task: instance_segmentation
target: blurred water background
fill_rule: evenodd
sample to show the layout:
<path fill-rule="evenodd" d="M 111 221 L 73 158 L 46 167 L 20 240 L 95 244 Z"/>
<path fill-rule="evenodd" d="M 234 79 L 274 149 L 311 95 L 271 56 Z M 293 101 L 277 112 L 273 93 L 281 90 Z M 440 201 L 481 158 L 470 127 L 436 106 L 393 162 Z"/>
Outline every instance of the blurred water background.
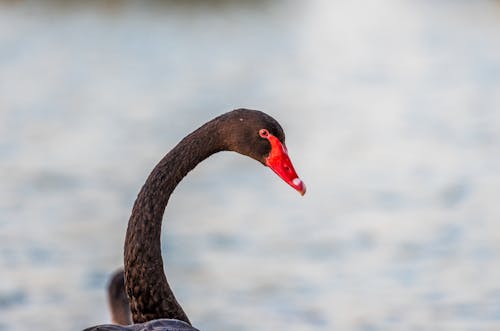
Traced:
<path fill-rule="evenodd" d="M 124 233 L 134 198 L 155 163 L 186 134 L 219 113 L 239 107 L 262 109 L 279 120 L 287 132 L 287 144 L 298 173 L 308 185 L 308 193 L 302 198 L 270 171 L 251 160 L 232 153 L 219 153 L 196 168 L 177 189 L 166 212 L 162 245 L 170 282 L 194 325 L 203 330 L 500 330 L 500 41 L 500 1 L 340 1 L 199 1 L 71 1 L 0 1 L 0 330 L 73 330 L 110 321 L 104 290 L 110 274 L 121 265 Z"/>

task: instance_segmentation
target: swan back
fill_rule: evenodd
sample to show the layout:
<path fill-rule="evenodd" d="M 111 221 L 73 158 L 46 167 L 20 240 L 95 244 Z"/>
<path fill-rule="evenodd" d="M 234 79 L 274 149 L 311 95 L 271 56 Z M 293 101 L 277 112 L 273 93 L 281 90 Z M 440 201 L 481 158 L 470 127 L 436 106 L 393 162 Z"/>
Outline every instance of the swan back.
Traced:
<path fill-rule="evenodd" d="M 137 324 L 130 325 L 126 326 L 113 325 L 109 324 L 96 326 L 85 329 L 82 331 L 199 331 L 199 330 L 182 321 L 174 319 L 157 319 L 148 322 Z"/>

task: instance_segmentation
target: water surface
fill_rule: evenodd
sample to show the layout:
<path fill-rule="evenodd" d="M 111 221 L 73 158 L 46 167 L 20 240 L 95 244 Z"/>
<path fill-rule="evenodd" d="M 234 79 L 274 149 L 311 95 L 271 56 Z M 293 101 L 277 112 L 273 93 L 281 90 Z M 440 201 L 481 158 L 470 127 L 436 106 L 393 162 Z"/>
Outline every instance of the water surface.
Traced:
<path fill-rule="evenodd" d="M 135 196 L 154 164 L 183 136 L 217 114 L 238 107 L 263 109 L 279 120 L 287 132 L 287 144 L 297 170 L 308 186 L 308 193 L 301 198 L 271 172 L 255 162 L 229 152 L 216 155 L 195 169 L 177 189 L 166 212 L 162 242 L 168 275 L 178 297 L 194 324 L 202 330 L 495 330 L 500 328 L 500 166 L 500 4 L 496 1 L 317 1 L 302 2 L 282 1 L 231 2 L 110 2 L 106 4 L 50 1 L 0 2 L 0 330 L 76 330 L 110 320 L 104 293 L 108 276 L 122 264 L 122 248 L 126 225 Z"/>

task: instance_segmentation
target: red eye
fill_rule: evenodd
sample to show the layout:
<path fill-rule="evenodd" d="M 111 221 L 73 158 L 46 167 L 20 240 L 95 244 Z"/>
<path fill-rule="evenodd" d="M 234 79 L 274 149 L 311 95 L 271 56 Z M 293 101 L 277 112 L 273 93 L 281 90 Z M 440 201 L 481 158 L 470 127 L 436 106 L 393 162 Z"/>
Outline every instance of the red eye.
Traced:
<path fill-rule="evenodd" d="M 269 134 L 268 130 L 264 129 L 260 129 L 262 130 L 259 130 L 259 134 L 262 138 L 266 138 L 270 135 Z"/>

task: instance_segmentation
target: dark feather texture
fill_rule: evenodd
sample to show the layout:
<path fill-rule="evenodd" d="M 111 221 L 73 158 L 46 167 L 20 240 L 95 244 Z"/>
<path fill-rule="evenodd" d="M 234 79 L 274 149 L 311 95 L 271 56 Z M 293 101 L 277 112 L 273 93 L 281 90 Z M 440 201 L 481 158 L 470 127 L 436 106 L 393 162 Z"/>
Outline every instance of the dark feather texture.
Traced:
<path fill-rule="evenodd" d="M 195 328 L 184 322 L 176 320 L 170 319 L 158 319 L 149 322 L 131 325 L 130 326 L 106 325 L 102 325 L 89 328 L 82 331 L 200 331 Z"/>
<path fill-rule="evenodd" d="M 134 323 L 143 323 L 157 319 L 167 318 L 191 323 L 172 292 L 164 272 L 160 240 L 163 215 L 171 194 L 183 177 L 199 163 L 214 153 L 225 150 L 234 151 L 252 158 L 263 164 L 271 149 L 269 141 L 259 136 L 259 130 L 266 129 L 284 143 L 285 136 L 281 127 L 272 117 L 260 111 L 244 109 L 238 109 L 222 115 L 205 124 L 181 140 L 157 165 L 150 174 L 136 199 L 128 225 L 124 251 L 125 273 L 125 284 Z M 170 328 L 148 329 L 152 324 L 145 323 L 140 327 L 134 325 L 129 327 L 107 326 L 97 327 L 87 330 L 196 330 L 194 329 L 175 329 Z"/>

